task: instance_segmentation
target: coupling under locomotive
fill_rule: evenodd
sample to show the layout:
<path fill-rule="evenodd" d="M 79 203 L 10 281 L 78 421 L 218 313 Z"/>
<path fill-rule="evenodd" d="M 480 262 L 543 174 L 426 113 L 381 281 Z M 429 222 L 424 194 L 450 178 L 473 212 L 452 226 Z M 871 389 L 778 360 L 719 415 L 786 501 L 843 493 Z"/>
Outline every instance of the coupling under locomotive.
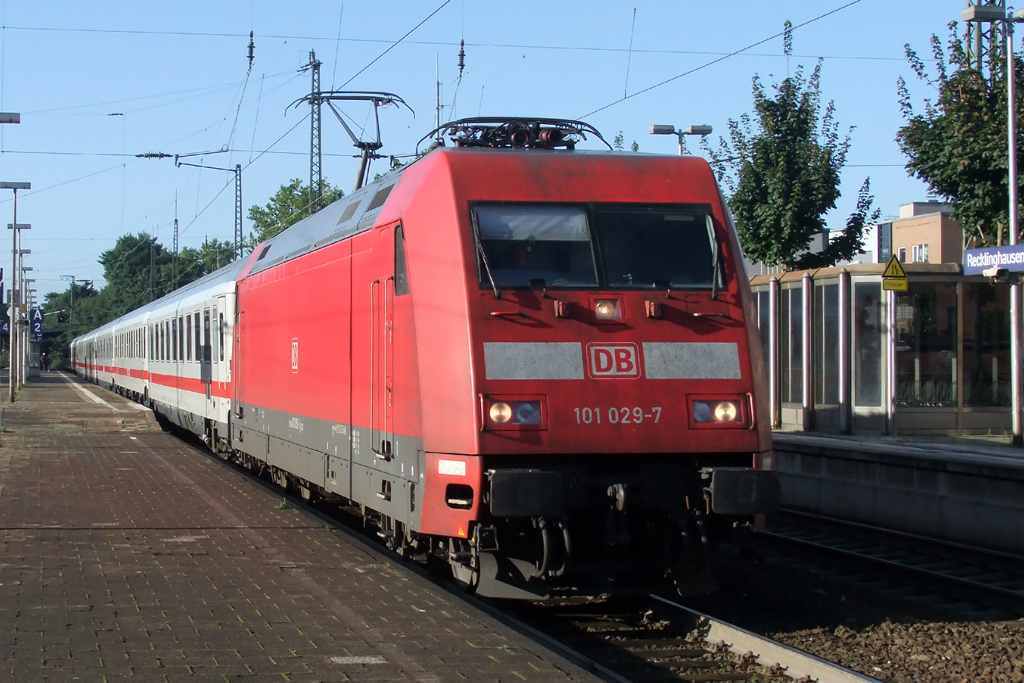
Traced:
<path fill-rule="evenodd" d="M 311 497 L 354 508 L 399 552 L 449 564 L 455 577 L 484 596 L 529 598 L 561 593 L 622 592 L 672 579 L 684 590 L 702 571 L 714 546 L 753 530 L 778 501 L 757 332 L 737 238 L 713 175 L 703 159 L 575 150 L 576 142 L 597 131 L 579 122 L 538 119 L 475 119 L 452 122 L 441 132 L 453 142 L 336 202 L 261 245 L 243 263 L 188 288 L 193 300 L 207 285 L 221 308 L 201 330 L 196 312 L 194 356 L 224 363 L 220 393 L 197 386 L 188 408 L 149 385 L 194 373 L 191 318 L 175 312 L 175 293 L 75 342 L 76 366 L 101 382 L 134 381 L 134 373 L 117 373 L 118 357 L 104 361 L 99 372 L 84 350 L 124 328 L 140 329 L 140 380 L 129 391 L 172 421 L 203 435 L 213 449 Z M 189 333 L 163 335 L 161 315 L 188 325 Z"/>

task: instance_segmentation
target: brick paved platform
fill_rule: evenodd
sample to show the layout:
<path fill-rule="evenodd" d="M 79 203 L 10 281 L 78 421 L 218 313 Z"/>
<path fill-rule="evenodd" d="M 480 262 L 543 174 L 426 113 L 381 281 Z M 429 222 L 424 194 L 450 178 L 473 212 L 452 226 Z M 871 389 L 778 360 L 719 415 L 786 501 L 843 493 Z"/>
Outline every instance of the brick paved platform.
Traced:
<path fill-rule="evenodd" d="M 299 509 L 280 509 L 281 497 L 158 429 L 150 413 L 106 391 L 48 372 L 28 386 L 15 404 L 5 406 L 0 466 L 0 681 L 112 681 L 130 677 L 139 681 L 570 681 L 590 678 L 571 665 L 457 601 L 404 567 L 386 561 Z"/>

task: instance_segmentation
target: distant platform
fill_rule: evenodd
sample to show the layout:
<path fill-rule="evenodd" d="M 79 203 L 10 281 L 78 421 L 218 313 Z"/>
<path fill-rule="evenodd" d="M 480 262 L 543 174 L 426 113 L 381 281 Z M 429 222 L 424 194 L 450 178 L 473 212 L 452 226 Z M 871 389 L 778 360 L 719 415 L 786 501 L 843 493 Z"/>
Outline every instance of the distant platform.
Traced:
<path fill-rule="evenodd" d="M 810 433 L 779 433 L 773 434 L 784 507 L 1024 556 L 1024 451 L 967 437 L 946 439 L 846 436 L 827 436 Z"/>
<path fill-rule="evenodd" d="M 316 516 L 282 504 L 282 496 L 160 430 L 149 410 L 67 375 L 51 372 L 32 380 L 15 404 L 5 404 L 0 465 L 0 634 L 5 674 L 15 681 L 101 681 L 136 675 L 137 680 L 221 681 L 239 679 L 261 681 L 417 680 L 422 681 L 578 681 L 590 678 L 562 659 L 458 601 L 422 577 L 329 527 Z"/>

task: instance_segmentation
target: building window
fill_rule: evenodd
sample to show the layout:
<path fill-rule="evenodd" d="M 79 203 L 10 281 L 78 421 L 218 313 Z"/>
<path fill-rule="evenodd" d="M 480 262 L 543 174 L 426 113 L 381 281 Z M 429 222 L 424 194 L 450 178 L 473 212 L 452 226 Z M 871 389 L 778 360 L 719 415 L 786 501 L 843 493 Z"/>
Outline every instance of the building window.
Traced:
<path fill-rule="evenodd" d="M 898 260 L 901 262 L 906 262 L 906 248 L 901 246 L 898 250 Z"/>
<path fill-rule="evenodd" d="M 912 246 L 912 263 L 924 263 L 928 262 L 928 244 L 921 244 Z"/>

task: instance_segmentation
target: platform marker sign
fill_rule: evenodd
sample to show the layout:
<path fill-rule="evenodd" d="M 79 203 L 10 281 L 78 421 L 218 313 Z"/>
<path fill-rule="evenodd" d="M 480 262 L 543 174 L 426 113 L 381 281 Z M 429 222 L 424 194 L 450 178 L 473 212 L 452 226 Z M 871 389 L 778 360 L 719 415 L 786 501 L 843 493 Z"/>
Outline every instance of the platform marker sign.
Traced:
<path fill-rule="evenodd" d="M 30 328 L 32 336 L 35 341 L 41 341 L 43 334 L 43 327 L 44 315 L 42 309 L 36 308 L 32 308 L 29 315 Z"/>
<path fill-rule="evenodd" d="M 883 290 L 890 291 L 908 291 L 908 282 L 906 273 L 896 255 L 893 255 L 887 265 L 882 277 Z"/>

